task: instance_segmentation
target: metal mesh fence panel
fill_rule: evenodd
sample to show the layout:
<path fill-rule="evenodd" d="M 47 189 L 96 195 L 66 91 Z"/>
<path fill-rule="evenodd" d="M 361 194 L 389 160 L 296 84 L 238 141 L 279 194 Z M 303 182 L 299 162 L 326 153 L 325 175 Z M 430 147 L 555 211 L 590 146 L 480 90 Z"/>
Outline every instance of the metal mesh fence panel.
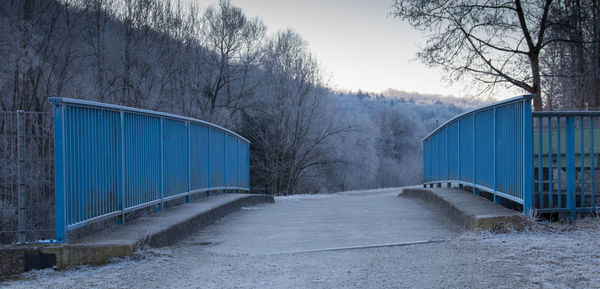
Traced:
<path fill-rule="evenodd" d="M 53 183 L 54 173 L 52 127 L 52 114 L 40 112 L 0 112 L 0 243 L 28 242 L 43 239 L 50 239 L 54 237 L 54 188 Z"/>

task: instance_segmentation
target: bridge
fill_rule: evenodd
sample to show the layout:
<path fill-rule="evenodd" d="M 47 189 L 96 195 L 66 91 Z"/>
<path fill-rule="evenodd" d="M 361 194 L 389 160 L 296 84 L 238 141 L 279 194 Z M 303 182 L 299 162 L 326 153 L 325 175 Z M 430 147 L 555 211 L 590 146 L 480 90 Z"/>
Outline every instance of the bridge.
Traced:
<path fill-rule="evenodd" d="M 461 190 L 467 185 L 475 195 L 484 194 L 497 203 L 519 208 L 526 214 L 568 214 L 572 220 L 577 214 L 598 211 L 597 191 L 598 165 L 600 150 L 597 146 L 600 140 L 600 133 L 595 124 L 600 116 L 600 112 L 563 112 L 559 111 L 545 112 L 532 112 L 531 105 L 532 95 L 525 95 L 475 109 L 454 117 L 423 139 L 424 153 L 424 165 L 423 182 L 424 186 L 436 187 L 457 185 Z"/>
<path fill-rule="evenodd" d="M 600 134 L 595 127 L 596 112 L 531 112 L 531 95 L 525 95 L 472 110 L 451 119 L 423 139 L 424 166 L 422 188 L 385 189 L 324 195 L 277 198 L 274 205 L 260 205 L 273 202 L 273 197 L 249 194 L 249 142 L 241 136 L 225 128 L 196 119 L 146 110 L 64 98 L 51 98 L 54 105 L 55 228 L 56 238 L 50 242 L 9 249 L 13 254 L 0 253 L 7 261 L 9 255 L 29 269 L 48 265 L 64 268 L 83 263 L 102 264 L 114 256 L 131 255 L 144 246 L 165 246 L 182 239 L 215 254 L 231 254 L 255 256 L 268 256 L 400 247 L 437 243 L 454 238 L 461 230 L 498 229 L 499 224 L 507 224 L 517 229 L 523 225 L 523 214 L 503 207 L 508 207 L 528 214 L 532 212 L 566 214 L 572 219 L 579 213 L 595 211 L 597 207 L 595 192 L 596 162 Z M 208 227 L 201 235 L 187 236 L 236 210 L 243 210 L 223 226 Z M 29 255 L 30 265 L 22 258 Z"/>

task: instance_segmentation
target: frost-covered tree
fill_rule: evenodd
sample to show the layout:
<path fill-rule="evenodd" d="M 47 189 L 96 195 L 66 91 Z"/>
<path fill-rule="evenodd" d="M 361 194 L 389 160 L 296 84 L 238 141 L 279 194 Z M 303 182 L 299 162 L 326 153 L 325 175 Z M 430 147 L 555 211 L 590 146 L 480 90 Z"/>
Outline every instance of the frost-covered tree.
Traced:
<path fill-rule="evenodd" d="M 435 126 L 435 120 L 443 121 L 460 111 L 462 106 L 458 100 L 390 93 L 385 96 L 362 91 L 358 94 L 336 92 L 328 88 L 315 56 L 310 53 L 306 44 L 298 34 L 288 30 L 269 35 L 259 19 L 248 19 L 239 8 L 226 1 L 204 10 L 184 1 L 136 0 L 7 0 L 0 3 L 0 110 L 51 111 L 47 98 L 53 96 L 68 97 L 120 104 L 196 117 L 226 126 L 251 140 L 252 187 L 258 191 L 274 194 L 333 191 L 414 183 L 420 180 L 420 138 Z M 52 130 L 49 119 L 27 129 L 33 134 Z M 0 120 L 0 130 L 7 128 L 7 123 Z M 43 151 L 49 151 L 49 144 L 45 142 Z M 458 108 L 445 103 L 459 103 Z"/>
<path fill-rule="evenodd" d="M 266 28 L 258 18 L 249 19 L 245 16 L 241 9 L 232 5 L 228 0 L 220 0 L 218 7 L 210 7 L 204 12 L 202 31 L 202 41 L 206 48 L 211 52 L 205 60 L 206 68 L 209 73 L 203 82 L 202 93 L 208 100 L 206 104 L 212 115 L 217 105 L 228 108 L 235 107 L 238 100 L 248 96 L 248 79 L 251 66 L 255 64 L 259 56 L 261 41 L 265 34 Z M 237 87 L 232 87 L 233 82 L 237 83 Z M 221 105 L 216 100 L 222 100 Z"/>
<path fill-rule="evenodd" d="M 295 192 L 312 177 L 318 169 L 338 162 L 326 150 L 326 141 L 333 136 L 344 132 L 347 128 L 336 123 L 328 109 L 327 97 L 328 91 L 324 86 L 320 70 L 314 58 L 308 51 L 305 43 L 299 35 L 289 29 L 278 33 L 267 43 L 261 63 L 263 74 L 261 81 L 260 98 L 244 119 L 245 130 L 252 141 L 252 165 L 255 178 L 254 187 L 271 194 L 290 194 Z"/>

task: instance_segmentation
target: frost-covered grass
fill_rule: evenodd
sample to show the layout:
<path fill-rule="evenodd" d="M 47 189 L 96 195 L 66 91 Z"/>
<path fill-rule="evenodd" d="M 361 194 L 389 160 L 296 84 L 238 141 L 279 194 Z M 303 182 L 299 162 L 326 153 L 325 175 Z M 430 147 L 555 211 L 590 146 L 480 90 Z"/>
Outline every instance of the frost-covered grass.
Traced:
<path fill-rule="evenodd" d="M 513 232 L 498 234 L 487 232 L 481 232 L 465 234 L 453 241 L 456 245 L 465 246 L 475 244 L 499 248 L 506 254 L 497 255 L 485 261 L 486 263 L 497 264 L 499 268 L 514 267 L 530 273 L 525 277 L 533 284 L 542 288 L 598 288 L 600 284 L 600 218 L 586 218 L 573 223 L 554 222 L 550 223 L 537 223 L 529 227 L 524 232 Z"/>

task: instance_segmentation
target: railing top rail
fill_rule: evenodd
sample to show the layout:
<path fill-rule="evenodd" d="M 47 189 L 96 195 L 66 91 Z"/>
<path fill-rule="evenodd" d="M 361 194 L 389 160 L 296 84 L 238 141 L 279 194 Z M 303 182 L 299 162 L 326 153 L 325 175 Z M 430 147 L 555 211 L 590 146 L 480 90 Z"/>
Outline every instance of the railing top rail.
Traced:
<path fill-rule="evenodd" d="M 600 111 L 537 111 L 539 112 L 534 112 L 531 114 L 535 117 L 551 117 L 576 116 L 574 117 L 581 116 L 600 116 Z"/>
<path fill-rule="evenodd" d="M 531 94 L 528 94 L 515 97 L 500 101 L 494 103 L 481 106 L 475 108 L 458 115 L 447 121 L 423 138 L 422 141 L 424 142 L 430 137 L 451 123 L 462 118 L 477 112 L 487 110 L 492 108 L 497 107 L 503 106 L 511 103 L 526 100 L 531 100 L 535 96 Z"/>
<path fill-rule="evenodd" d="M 194 118 L 188 117 L 167 113 L 130 107 L 84 100 L 75 99 L 59 97 L 50 97 L 49 100 L 53 105 L 65 104 L 75 106 L 95 108 L 101 108 L 107 110 L 123 111 L 152 116 L 163 117 L 172 119 L 192 122 L 216 128 L 232 135 L 250 144 L 249 140 L 230 130 L 215 124 Z"/>

